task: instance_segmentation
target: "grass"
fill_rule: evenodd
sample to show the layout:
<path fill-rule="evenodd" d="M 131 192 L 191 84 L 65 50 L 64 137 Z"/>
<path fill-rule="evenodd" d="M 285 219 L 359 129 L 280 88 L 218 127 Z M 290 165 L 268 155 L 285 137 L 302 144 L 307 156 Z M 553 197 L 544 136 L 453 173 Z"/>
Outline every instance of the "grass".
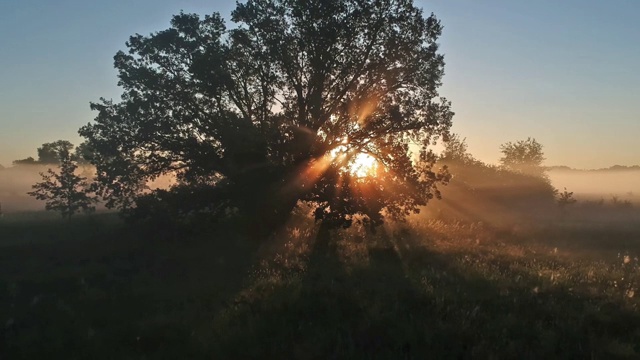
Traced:
<path fill-rule="evenodd" d="M 129 359 L 221 358 L 226 359 L 271 358 L 320 359 L 524 358 L 586 358 L 640 358 L 640 262 L 640 226 L 613 227 L 567 224 L 494 229 L 482 223 L 413 219 L 409 224 L 389 225 L 372 235 L 359 228 L 331 233 L 300 218 L 270 240 L 260 242 L 244 239 L 231 229 L 215 228 L 197 235 L 159 235 L 129 228 L 108 213 L 64 222 L 32 213 L 0 219 L 0 359 L 56 358 Z"/>

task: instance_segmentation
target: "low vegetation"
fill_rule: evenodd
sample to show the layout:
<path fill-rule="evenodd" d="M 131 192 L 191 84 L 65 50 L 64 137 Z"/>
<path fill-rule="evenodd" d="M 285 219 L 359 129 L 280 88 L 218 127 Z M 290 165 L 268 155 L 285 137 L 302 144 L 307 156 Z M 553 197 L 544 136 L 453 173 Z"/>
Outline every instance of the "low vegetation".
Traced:
<path fill-rule="evenodd" d="M 640 284 L 640 228 L 637 222 L 621 226 L 563 224 L 531 226 L 492 227 L 486 223 L 434 220 L 414 216 L 406 224 L 386 226 L 373 235 L 357 225 L 348 230 L 329 231 L 301 214 L 267 242 L 256 242 L 221 224 L 213 231 L 188 236 L 156 234 L 129 228 L 110 213 L 73 218 L 70 224 L 38 213 L 6 216 L 0 223 L 0 319 L 2 323 L 0 353 L 10 359 L 64 356 L 70 358 L 209 358 L 214 355 L 224 358 L 426 358 L 635 358 L 640 355 L 640 311 L 637 291 Z"/>

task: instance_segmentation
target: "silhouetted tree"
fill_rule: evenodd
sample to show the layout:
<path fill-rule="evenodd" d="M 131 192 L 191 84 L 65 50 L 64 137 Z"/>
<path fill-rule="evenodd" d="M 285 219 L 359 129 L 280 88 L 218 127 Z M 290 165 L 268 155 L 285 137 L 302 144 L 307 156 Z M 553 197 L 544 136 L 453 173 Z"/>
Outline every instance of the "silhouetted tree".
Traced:
<path fill-rule="evenodd" d="M 506 168 L 513 171 L 521 172 L 528 175 L 543 176 L 545 170 L 541 163 L 545 160 L 542 145 L 532 138 L 527 138 L 527 140 L 522 140 L 515 142 L 508 142 L 500 146 L 503 156 L 500 160 L 501 165 Z"/>
<path fill-rule="evenodd" d="M 60 162 L 58 173 L 49 168 L 46 173 L 39 173 L 42 177 L 43 181 L 33 185 L 34 191 L 27 193 L 37 199 L 45 201 L 45 209 L 47 210 L 60 212 L 63 218 L 68 218 L 79 211 L 88 212 L 95 210 L 94 204 L 97 202 L 97 198 L 91 194 L 90 188 L 86 178 L 75 174 L 78 165 L 73 161 L 69 152 L 63 149 L 58 153 Z"/>
<path fill-rule="evenodd" d="M 68 153 L 72 150 L 74 146 L 71 142 L 64 140 L 59 140 L 54 142 L 41 144 L 43 145 L 37 149 L 38 157 L 38 162 L 44 164 L 57 164 L 61 162 L 61 154 Z"/>
<path fill-rule="evenodd" d="M 74 160 L 81 164 L 89 164 L 93 156 L 94 151 L 92 147 L 85 141 L 76 147 L 73 155 L 72 156 Z"/>
<path fill-rule="evenodd" d="M 443 28 L 433 15 L 427 17 L 409 0 L 251 0 L 238 4 L 230 19 L 238 26 L 229 30 L 218 13 L 203 17 L 181 13 L 172 18 L 171 28 L 146 36 L 136 34 L 127 41 L 128 52 L 119 52 L 114 58 L 123 92 L 121 102 L 106 100 L 90 105 L 98 114 L 94 121 L 79 130 L 95 151 L 92 162 L 97 168 L 98 182 L 109 206 L 124 208 L 132 206 L 148 181 L 165 174 L 175 174 L 182 186 L 208 187 L 212 208 L 234 207 L 258 223 L 271 225 L 288 214 L 299 200 L 314 202 L 317 206 L 316 218 L 347 227 L 357 213 L 376 225 L 382 221 L 383 213 L 399 220 L 439 194 L 436 184 L 448 180 L 448 172 L 434 170 L 435 157 L 429 146 L 450 129 L 452 116 L 449 102 L 437 95 L 445 65 L 436 42 Z M 346 170 L 360 152 L 374 157 L 379 164 L 377 177 L 357 178 Z"/>
<path fill-rule="evenodd" d="M 63 153 L 67 154 L 75 147 L 71 142 L 64 140 L 58 140 L 56 141 L 42 144 L 37 150 L 38 156 L 38 160 L 35 160 L 32 156 L 25 159 L 17 160 L 13 161 L 13 165 L 23 165 L 46 164 L 59 164 L 61 161 L 61 154 Z M 88 151 L 86 147 L 87 145 L 83 143 L 76 151 L 76 154 L 71 155 L 72 160 L 78 160 L 82 161 L 82 158 Z"/>

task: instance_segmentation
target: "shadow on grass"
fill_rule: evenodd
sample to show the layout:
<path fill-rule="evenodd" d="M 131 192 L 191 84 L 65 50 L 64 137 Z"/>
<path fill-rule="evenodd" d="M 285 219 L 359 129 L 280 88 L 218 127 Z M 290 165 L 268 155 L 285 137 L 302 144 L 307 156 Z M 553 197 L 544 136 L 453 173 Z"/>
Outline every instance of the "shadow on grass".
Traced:
<path fill-rule="evenodd" d="M 225 358 L 367 359 L 478 358 L 633 358 L 640 353 L 636 345 L 640 340 L 640 317 L 637 311 L 626 307 L 624 303 L 563 288 L 538 286 L 540 279 L 507 263 L 493 263 L 494 271 L 507 280 L 494 279 L 470 267 L 462 266 L 456 254 L 437 253 L 424 246 L 425 239 L 419 239 L 406 232 L 378 236 L 376 240 L 366 245 L 366 266 L 350 266 L 341 261 L 337 250 L 339 242 L 321 230 L 318 234 L 305 271 L 282 276 L 277 280 L 269 277 L 260 279 L 261 284 L 241 305 L 218 316 L 209 352 Z"/>
<path fill-rule="evenodd" d="M 382 231 L 376 236 L 330 232 L 321 226 L 312 242 L 302 239 L 296 244 L 301 250 L 289 256 L 261 252 L 259 244 L 238 238 L 237 229 L 216 227 L 210 235 L 191 238 L 170 237 L 161 241 L 116 226 L 110 232 L 107 225 L 93 241 L 73 240 L 4 247 L 0 255 L 0 317 L 2 329 L 0 355 L 10 359 L 33 358 L 214 358 L 235 359 L 270 358 L 319 359 L 526 358 L 635 358 L 639 352 L 633 345 L 640 343 L 640 319 L 638 310 L 619 299 L 561 286 L 548 286 L 512 259 L 475 256 L 472 249 L 444 252 L 429 246 L 431 236 L 402 229 Z M 271 243 L 278 253 L 292 244 L 275 240 Z"/>

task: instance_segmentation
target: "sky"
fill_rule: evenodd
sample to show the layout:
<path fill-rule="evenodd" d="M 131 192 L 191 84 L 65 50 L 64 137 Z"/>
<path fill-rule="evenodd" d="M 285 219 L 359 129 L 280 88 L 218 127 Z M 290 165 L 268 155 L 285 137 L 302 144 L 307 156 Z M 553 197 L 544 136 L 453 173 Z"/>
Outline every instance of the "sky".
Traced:
<path fill-rule="evenodd" d="M 476 158 L 489 163 L 498 163 L 501 143 L 534 137 L 543 145 L 548 165 L 565 165 L 578 168 L 600 168 L 612 165 L 640 165 L 640 24 L 637 20 L 640 4 L 638 0 L 547 0 L 525 1 L 501 0 L 417 0 L 416 4 L 427 13 L 433 12 L 443 22 L 444 30 L 439 42 L 446 61 L 445 75 L 440 93 L 452 102 L 455 113 L 453 130 L 466 140 L 470 151 Z M 77 130 L 95 117 L 88 105 L 101 97 L 117 100 L 120 95 L 112 55 L 125 48 L 124 42 L 135 33 L 147 34 L 168 28 L 171 15 L 181 11 L 208 14 L 218 10 L 228 20 L 235 1 L 189 0 L 121 0 L 99 1 L 73 0 L 0 0 L 0 165 L 9 166 L 13 160 L 36 155 L 36 147 L 45 142 L 66 139 L 79 144 Z"/>

